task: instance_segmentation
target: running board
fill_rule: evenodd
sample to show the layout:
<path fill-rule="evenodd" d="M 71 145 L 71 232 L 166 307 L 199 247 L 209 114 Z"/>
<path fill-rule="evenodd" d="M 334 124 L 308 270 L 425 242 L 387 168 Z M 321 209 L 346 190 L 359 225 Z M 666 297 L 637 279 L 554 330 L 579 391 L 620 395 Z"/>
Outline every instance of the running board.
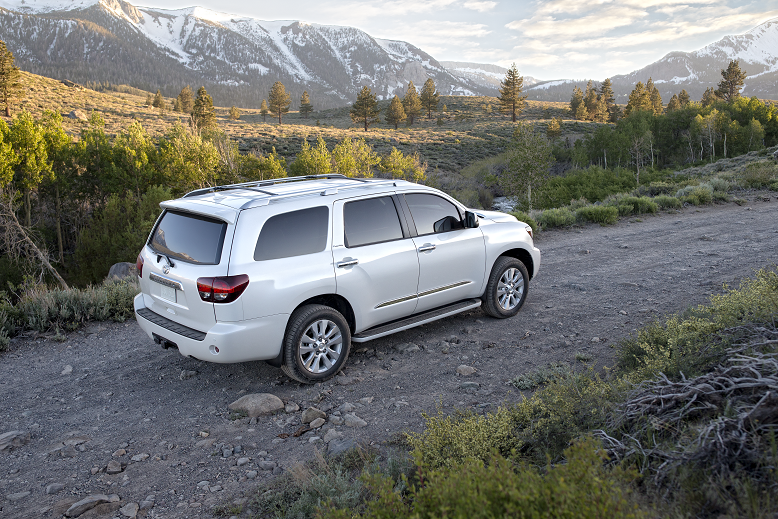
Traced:
<path fill-rule="evenodd" d="M 387 324 L 381 325 L 364 331 L 351 337 L 352 342 L 358 343 L 365 342 L 382 337 L 441 319 L 475 308 L 480 307 L 482 303 L 481 299 L 469 299 L 422 313 Z"/>

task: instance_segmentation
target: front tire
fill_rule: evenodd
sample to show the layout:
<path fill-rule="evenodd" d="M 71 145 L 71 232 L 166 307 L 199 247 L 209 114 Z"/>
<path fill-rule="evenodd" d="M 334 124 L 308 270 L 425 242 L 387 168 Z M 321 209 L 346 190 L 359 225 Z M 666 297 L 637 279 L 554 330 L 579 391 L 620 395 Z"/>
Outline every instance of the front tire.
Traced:
<path fill-rule="evenodd" d="M 329 380 L 341 370 L 347 359 L 350 352 L 351 340 L 350 329 L 346 320 L 341 313 L 331 307 L 320 305 L 305 305 L 294 312 L 290 318 L 284 341 L 284 360 L 282 369 L 289 377 L 302 383 L 310 384 Z"/>
<path fill-rule="evenodd" d="M 494 262 L 483 298 L 482 309 L 490 316 L 503 319 L 516 315 L 523 305 L 527 297 L 529 277 L 526 267 L 520 260 L 511 257 L 501 256 Z"/>

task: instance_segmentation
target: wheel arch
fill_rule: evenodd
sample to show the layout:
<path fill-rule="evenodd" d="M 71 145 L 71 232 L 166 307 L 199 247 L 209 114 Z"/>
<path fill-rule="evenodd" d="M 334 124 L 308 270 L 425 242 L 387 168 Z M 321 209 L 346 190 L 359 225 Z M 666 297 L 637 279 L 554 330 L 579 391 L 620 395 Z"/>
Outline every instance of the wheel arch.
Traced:
<path fill-rule="evenodd" d="M 515 258 L 522 262 L 526 266 L 530 281 L 533 277 L 534 273 L 534 261 L 530 253 L 526 249 L 522 248 L 513 248 L 503 252 L 498 256 L 506 256 Z"/>

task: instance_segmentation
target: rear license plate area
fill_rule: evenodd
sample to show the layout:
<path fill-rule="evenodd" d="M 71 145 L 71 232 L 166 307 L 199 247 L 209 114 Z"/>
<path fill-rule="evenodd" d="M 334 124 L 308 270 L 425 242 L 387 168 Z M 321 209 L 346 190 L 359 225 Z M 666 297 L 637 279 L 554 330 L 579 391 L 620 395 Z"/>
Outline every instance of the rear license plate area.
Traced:
<path fill-rule="evenodd" d="M 160 297 L 168 301 L 175 302 L 177 301 L 176 289 L 174 288 L 163 285 L 160 284 Z"/>

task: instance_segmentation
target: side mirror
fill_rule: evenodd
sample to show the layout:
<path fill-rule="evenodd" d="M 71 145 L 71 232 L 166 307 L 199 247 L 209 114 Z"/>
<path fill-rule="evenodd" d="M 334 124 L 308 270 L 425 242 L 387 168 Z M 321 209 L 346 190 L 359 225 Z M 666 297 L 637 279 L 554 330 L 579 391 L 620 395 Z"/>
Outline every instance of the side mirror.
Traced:
<path fill-rule="evenodd" d="M 464 226 L 466 228 L 475 228 L 479 227 L 480 223 L 478 218 L 476 214 L 470 211 L 465 211 Z"/>

